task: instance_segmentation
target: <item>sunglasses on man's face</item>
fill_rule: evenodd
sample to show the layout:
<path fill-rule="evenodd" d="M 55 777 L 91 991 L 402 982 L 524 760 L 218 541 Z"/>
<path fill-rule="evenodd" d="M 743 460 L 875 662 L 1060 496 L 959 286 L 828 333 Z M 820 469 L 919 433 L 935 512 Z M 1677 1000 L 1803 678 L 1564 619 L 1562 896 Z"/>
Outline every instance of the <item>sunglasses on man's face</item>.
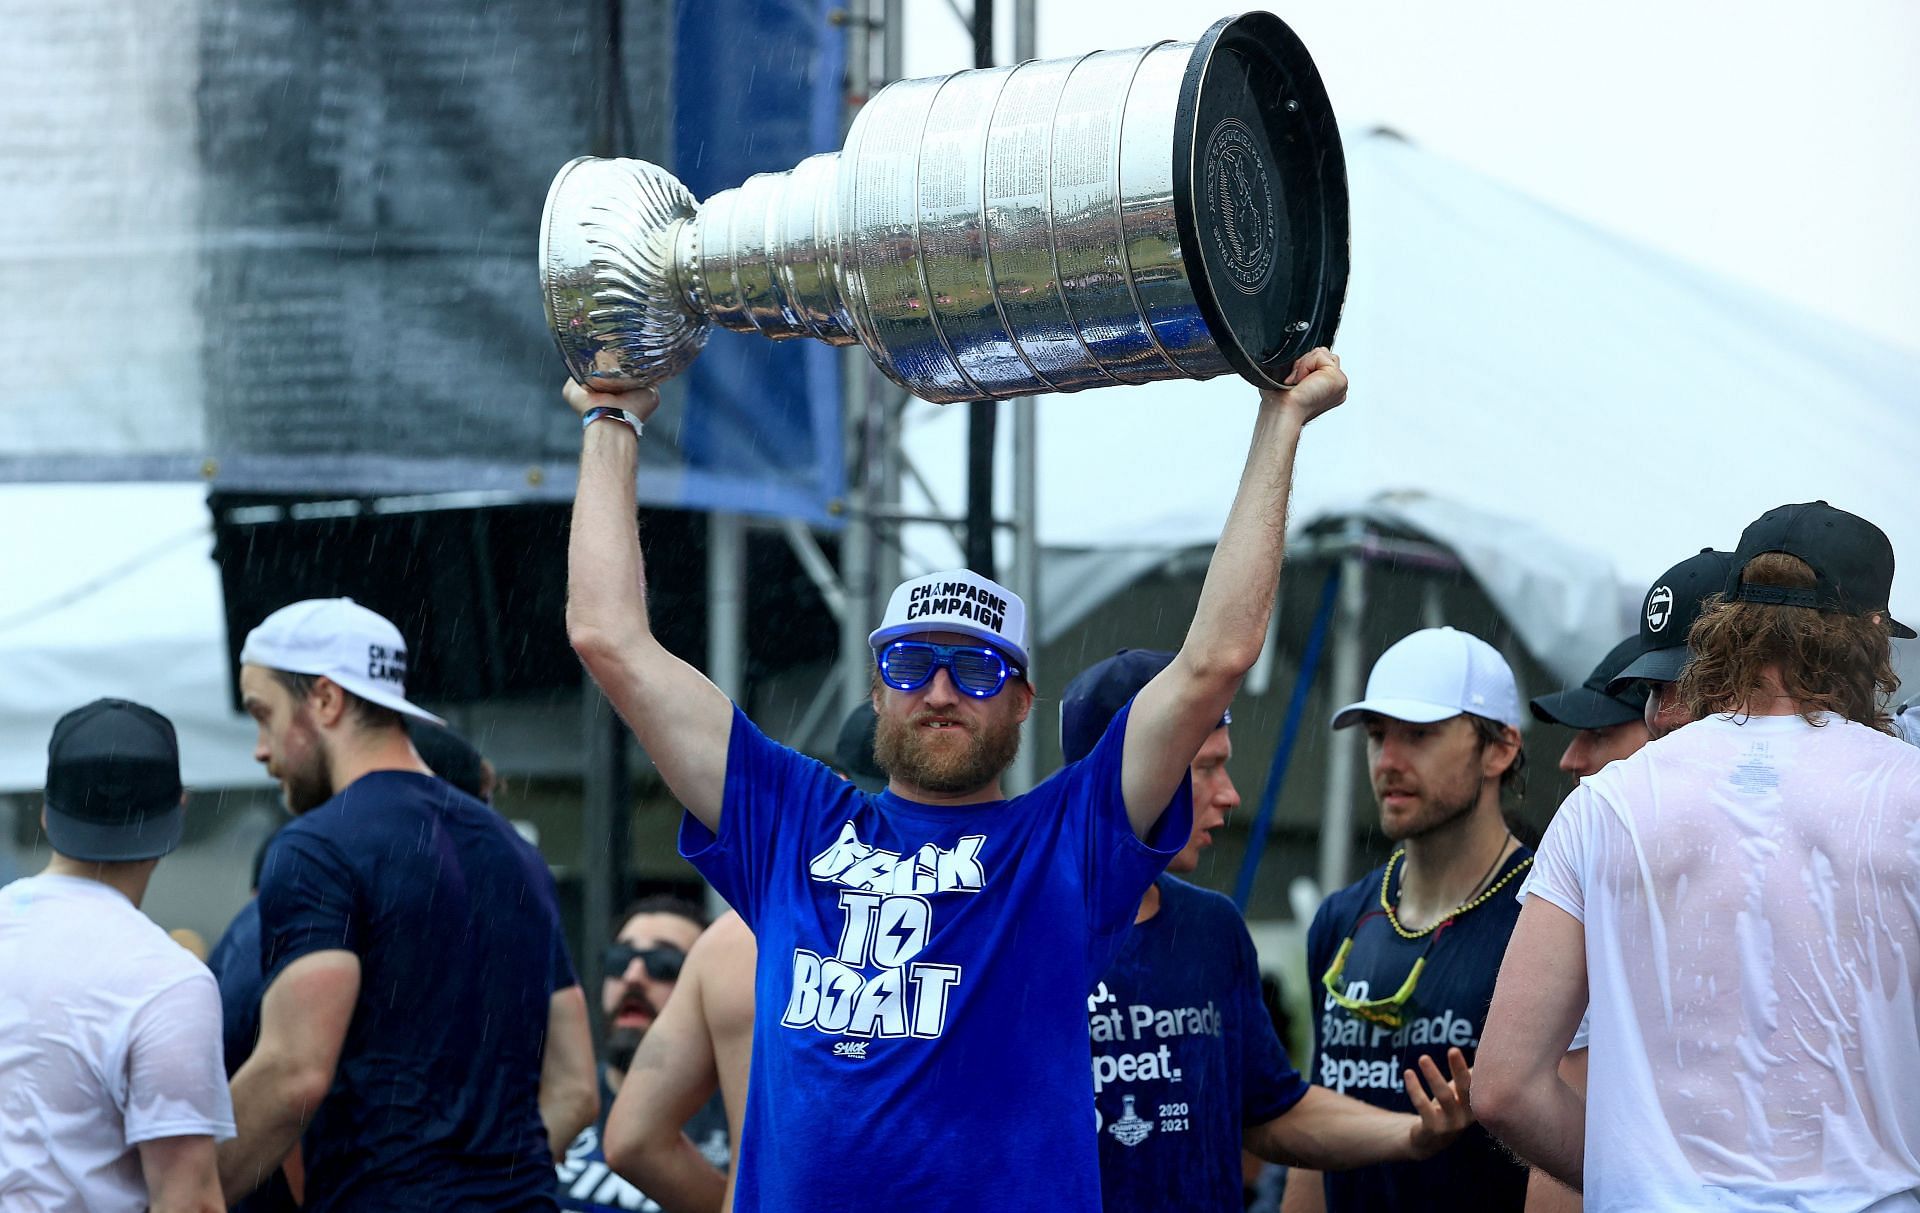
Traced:
<path fill-rule="evenodd" d="M 685 951 L 667 944 L 645 949 L 637 949 L 626 944 L 617 942 L 609 946 L 604 956 L 605 974 L 611 980 L 623 980 L 633 961 L 637 959 L 643 962 L 646 974 L 653 980 L 663 982 L 676 981 L 680 975 L 685 959 Z"/>
<path fill-rule="evenodd" d="M 912 641 L 896 641 L 875 654 L 882 683 L 898 691 L 911 692 L 924 687 L 941 667 L 947 669 L 956 688 L 971 697 L 989 698 L 999 693 L 1008 679 L 1022 672 L 995 650 L 986 646 L 940 644 Z"/>

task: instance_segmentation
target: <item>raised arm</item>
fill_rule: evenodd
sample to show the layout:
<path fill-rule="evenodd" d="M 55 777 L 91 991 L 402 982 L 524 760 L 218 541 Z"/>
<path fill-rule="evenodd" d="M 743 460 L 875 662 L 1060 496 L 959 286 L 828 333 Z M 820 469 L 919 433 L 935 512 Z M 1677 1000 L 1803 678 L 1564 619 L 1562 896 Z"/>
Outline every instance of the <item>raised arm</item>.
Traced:
<path fill-rule="evenodd" d="M 331 949 L 300 957 L 276 977 L 263 997 L 260 1036 L 257 1046 L 231 1082 L 237 1137 L 218 1146 L 220 1184 L 230 1202 L 251 1193 L 286 1159 L 330 1087 L 359 993 L 361 970 L 359 958 L 349 950 Z"/>
<path fill-rule="evenodd" d="M 1578 918 L 1536 894 L 1525 901 L 1503 960 L 1477 1057 L 1480 1083 L 1475 1108 L 1487 1129 L 1523 1159 L 1578 1192 L 1583 1181 L 1585 1100 L 1563 1076 L 1562 1063 L 1588 1003 L 1584 929 Z"/>
<path fill-rule="evenodd" d="M 1427 1054 L 1420 1056 L 1420 1068 L 1431 1097 L 1411 1069 L 1402 1074 L 1415 1114 L 1393 1113 L 1316 1085 L 1283 1115 L 1248 1129 L 1243 1136 L 1245 1148 L 1270 1162 L 1329 1170 L 1428 1158 L 1454 1141 L 1474 1120 L 1469 1105 L 1471 1074 L 1460 1049 L 1449 1050 L 1450 1081 Z"/>
<path fill-rule="evenodd" d="M 718 830 L 732 718 L 732 704 L 702 673 L 663 647 L 651 630 L 644 569 L 635 519 L 639 437 L 618 420 L 600 420 L 586 427 L 569 543 L 567 625 L 571 645 L 660 772 L 675 798 L 710 829 Z M 568 402 L 580 415 L 597 406 L 625 409 L 644 419 L 658 407 L 658 394 L 649 388 L 621 394 L 593 393 L 570 381 L 563 391 Z"/>
<path fill-rule="evenodd" d="M 714 1043 L 707 1029 L 702 978 L 704 953 L 697 943 L 672 995 L 644 1037 L 609 1114 L 602 1145 L 609 1165 L 669 1213 L 720 1213 L 726 1197 L 727 1177 L 709 1161 L 683 1132 L 683 1127 L 712 1097 L 719 1085 Z"/>
<path fill-rule="evenodd" d="M 554 992 L 550 998 L 548 1028 L 543 1050 L 538 1099 L 540 1112 L 554 1158 L 562 1160 L 575 1137 L 595 1121 L 599 1112 L 599 1090 L 585 995 L 578 984 Z"/>
<path fill-rule="evenodd" d="M 1295 363 L 1288 391 L 1263 391 L 1248 456 L 1231 510 L 1209 565 L 1193 621 L 1177 657 L 1139 693 L 1129 717 L 1122 768 L 1123 795 L 1135 833 L 1144 837 L 1168 802 L 1207 736 L 1217 725 L 1263 645 L 1278 586 L 1294 460 L 1301 430 L 1310 420 L 1344 401 L 1348 383 L 1332 352 L 1317 348 Z"/>

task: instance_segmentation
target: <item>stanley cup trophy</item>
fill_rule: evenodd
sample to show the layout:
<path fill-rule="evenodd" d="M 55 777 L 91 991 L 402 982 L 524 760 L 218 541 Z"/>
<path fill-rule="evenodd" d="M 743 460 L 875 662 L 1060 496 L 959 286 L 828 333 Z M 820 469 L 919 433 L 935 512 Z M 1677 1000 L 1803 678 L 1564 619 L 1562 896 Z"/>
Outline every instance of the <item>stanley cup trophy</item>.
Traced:
<path fill-rule="evenodd" d="M 862 346 L 886 375 L 921 399 L 944 404 L 1237 372 L 1260 387 L 1279 387 L 1299 355 L 1332 339 L 1344 294 L 1348 252 L 1346 172 L 1334 116 L 1310 54 L 1278 17 L 1255 12 L 1217 22 L 1198 40 L 891 83 L 860 111 L 841 152 L 810 156 L 791 171 L 758 175 L 699 204 L 670 173 L 640 160 L 574 159 L 554 179 L 543 216 L 540 259 L 547 318 L 571 374 L 585 386 L 612 392 L 655 384 L 681 371 L 699 353 L 713 324 L 744 332 Z"/>

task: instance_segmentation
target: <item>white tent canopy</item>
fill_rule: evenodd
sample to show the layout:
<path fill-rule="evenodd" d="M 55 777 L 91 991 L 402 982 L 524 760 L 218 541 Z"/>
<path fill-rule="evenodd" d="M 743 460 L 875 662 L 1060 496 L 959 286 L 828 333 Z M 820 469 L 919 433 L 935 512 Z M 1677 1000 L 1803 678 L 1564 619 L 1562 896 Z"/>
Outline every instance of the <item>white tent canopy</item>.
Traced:
<path fill-rule="evenodd" d="M 93 484 L 0 487 L 0 515 L 9 521 L 0 535 L 0 567 L 7 590 L 0 605 L 0 791 L 35 789 L 44 783 L 47 744 L 53 723 L 66 711 L 103 695 L 137 699 L 170 717 L 178 733 L 184 777 L 190 787 L 236 787 L 269 783 L 253 756 L 254 730 L 248 718 L 232 709 L 219 571 L 211 559 L 213 535 L 202 485 Z"/>
<path fill-rule="evenodd" d="M 1662 570 L 1705 545 L 1732 547 L 1745 523 L 1776 503 L 1824 498 L 1880 523 L 1913 569 L 1920 569 L 1920 513 L 1912 510 L 1911 477 L 1920 455 L 1920 358 L 1573 220 L 1385 132 L 1349 140 L 1354 272 L 1337 348 L 1354 385 L 1349 405 L 1313 424 L 1302 445 L 1292 508 L 1297 523 L 1359 506 L 1392 514 L 1456 551 L 1502 607 L 1536 656 L 1572 678 L 1632 626 L 1630 604 Z M 1038 523 L 1042 547 L 1147 552 L 1212 544 L 1231 501 L 1251 427 L 1253 392 L 1242 380 L 1231 378 L 1112 389 L 1040 403 Z M 908 453 L 945 507 L 963 499 L 964 411 L 909 408 Z M 911 557 L 930 568 L 957 558 L 950 541 L 931 527 L 916 537 Z M 1894 614 L 1920 620 L 1920 572 L 1907 571 L 1895 582 Z"/>

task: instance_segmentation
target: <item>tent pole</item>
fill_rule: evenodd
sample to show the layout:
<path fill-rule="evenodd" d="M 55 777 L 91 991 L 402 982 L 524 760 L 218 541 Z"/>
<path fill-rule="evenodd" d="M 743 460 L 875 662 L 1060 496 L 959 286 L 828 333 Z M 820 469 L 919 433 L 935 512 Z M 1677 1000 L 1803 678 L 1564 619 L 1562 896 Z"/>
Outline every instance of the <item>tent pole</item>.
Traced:
<path fill-rule="evenodd" d="M 1342 579 L 1342 562 L 1330 565 L 1324 581 L 1320 600 L 1306 644 L 1278 744 L 1275 750 L 1258 808 L 1250 827 L 1248 844 L 1234 892 L 1235 905 L 1244 913 L 1250 899 L 1257 870 L 1263 856 L 1279 792 L 1284 783 L 1310 691 L 1316 676 L 1324 643 L 1330 630 Z"/>
<path fill-rule="evenodd" d="M 995 578 L 994 460 L 997 417 L 995 400 L 973 400 L 967 404 L 968 422 L 965 566 L 988 578 Z M 993 67 L 995 0 L 973 0 L 971 24 L 974 69 Z"/>
<path fill-rule="evenodd" d="M 1347 525 L 1340 562 L 1339 602 L 1333 641 L 1330 698 L 1336 708 L 1363 698 L 1362 645 L 1361 629 L 1366 602 L 1364 536 L 1362 524 L 1353 520 Z M 1323 896 L 1345 885 L 1351 860 L 1355 785 L 1359 756 L 1356 748 L 1360 733 L 1350 729 L 1332 732 L 1327 752 L 1326 800 L 1323 808 L 1318 869 L 1318 878 Z"/>
<path fill-rule="evenodd" d="M 707 553 L 707 674 L 714 684 L 738 705 L 744 696 L 745 636 L 746 523 L 740 515 L 716 512 L 709 515 Z M 707 908 L 713 916 L 725 911 L 726 903 L 710 885 L 706 893 Z"/>
<path fill-rule="evenodd" d="M 1026 602 L 1030 657 L 1037 665 L 1043 605 L 1040 600 L 1037 516 L 1037 436 L 1036 401 L 1030 396 L 1011 401 L 1012 415 L 1013 497 L 1012 522 L 1013 554 L 1012 587 Z M 1008 791 L 1015 794 L 1031 789 L 1037 782 L 1037 722 L 1031 713 L 1023 728 L 1023 741 L 1010 773 Z M 1035 58 L 1035 0 L 1014 0 L 1015 63 Z"/>
<path fill-rule="evenodd" d="M 868 688 L 873 660 L 865 637 L 875 622 L 876 535 L 873 506 L 898 497 L 889 484 L 887 440 L 876 417 L 876 408 L 867 356 L 857 345 L 843 355 L 843 422 L 848 460 L 842 528 L 839 547 L 839 579 L 843 604 L 836 668 L 822 693 L 839 697 L 825 712 L 826 736 L 834 739 L 845 713 Z M 878 12 L 883 57 L 891 59 L 902 45 L 901 14 L 896 4 L 856 0 L 848 6 L 859 19 L 848 28 L 858 54 L 850 53 L 850 88 L 846 116 L 849 125 L 868 97 L 884 82 L 873 80 L 873 20 Z"/>

